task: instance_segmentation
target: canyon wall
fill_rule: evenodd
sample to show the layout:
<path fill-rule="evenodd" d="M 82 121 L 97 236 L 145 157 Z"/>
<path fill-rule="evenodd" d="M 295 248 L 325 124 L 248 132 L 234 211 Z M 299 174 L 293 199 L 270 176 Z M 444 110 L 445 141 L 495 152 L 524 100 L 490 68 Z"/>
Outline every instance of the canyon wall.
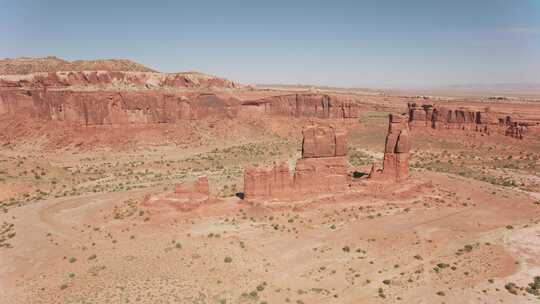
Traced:
<path fill-rule="evenodd" d="M 416 103 L 408 103 L 409 121 L 410 128 L 419 127 L 425 127 L 435 129 L 451 129 L 470 130 L 488 133 L 489 129 L 488 126 L 492 123 L 492 119 L 490 116 L 488 111 L 478 111 L 466 109 L 451 109 L 430 104 L 417 105 Z"/>
<path fill-rule="evenodd" d="M 225 99 L 213 94 L 170 94 L 157 91 L 135 92 L 63 91 L 41 90 L 0 90 L 0 114 L 9 114 L 13 116 L 27 116 L 33 118 L 56 121 L 85 126 L 119 124 L 173 123 L 178 120 L 200 119 L 211 116 L 232 118 L 236 116 L 240 101 L 231 98 Z"/>
<path fill-rule="evenodd" d="M 482 110 L 476 110 L 465 108 L 461 108 L 453 109 L 442 106 L 436 106 L 432 104 L 426 104 L 418 105 L 415 103 L 408 103 L 409 125 L 411 129 L 424 128 L 439 130 L 464 130 L 484 133 L 489 134 L 496 132 L 511 137 L 521 139 L 527 131 L 530 124 L 524 121 L 516 121 L 510 116 L 501 117 L 494 113 L 491 113 L 487 107 Z"/>
<path fill-rule="evenodd" d="M 8 74 L 0 75 L 0 115 L 7 115 L 14 119 L 34 119 L 63 122 L 67 124 L 84 126 L 130 124 L 173 123 L 179 120 L 193 120 L 207 117 L 230 118 L 236 117 L 241 102 L 233 98 L 223 98 L 213 94 L 200 93 L 211 91 L 216 88 L 221 89 L 237 88 L 236 84 L 231 81 L 199 73 L 184 73 L 168 74 L 153 72 L 123 71 L 56 71 L 22 74 Z M 18 64 L 4 63 L 4 70 L 25 71 L 31 62 L 30 68 L 35 69 L 41 66 L 32 60 L 29 64 L 23 59 L 22 68 L 16 69 Z M 129 64 L 122 61 L 98 61 L 94 62 L 83 62 L 84 66 L 124 66 Z M 69 62 L 59 60 L 43 59 L 45 66 L 50 63 L 53 67 L 71 66 Z"/>
<path fill-rule="evenodd" d="M 340 97 L 323 94 L 298 93 L 294 94 L 275 96 L 244 102 L 243 106 L 250 106 L 259 108 L 263 114 L 280 116 L 303 117 L 330 118 L 357 118 L 360 114 L 360 110 L 357 104 L 352 100 L 346 100 Z"/>

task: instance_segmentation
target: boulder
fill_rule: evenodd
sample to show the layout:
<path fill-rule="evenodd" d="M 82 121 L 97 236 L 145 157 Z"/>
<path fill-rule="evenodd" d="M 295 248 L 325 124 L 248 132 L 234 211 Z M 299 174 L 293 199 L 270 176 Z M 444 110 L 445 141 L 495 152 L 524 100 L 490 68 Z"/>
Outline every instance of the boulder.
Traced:
<path fill-rule="evenodd" d="M 84 126 L 134 124 L 174 123 L 180 120 L 193 120 L 202 119 L 207 117 L 230 118 L 236 117 L 239 105 L 239 101 L 230 98 L 226 99 L 213 94 L 192 94 L 186 95 L 162 93 L 155 91 L 125 92 L 104 92 L 94 91 L 86 92 L 78 91 L 28 90 L 0 90 L 0 114 L 18 115 L 22 114 L 30 117 L 63 122 L 70 124 Z"/>
<path fill-rule="evenodd" d="M 258 168 L 250 167 L 245 169 L 244 174 L 244 198 L 248 199 L 265 197 L 263 198 L 274 197 L 284 197 L 290 194 L 293 186 L 293 182 L 288 165 L 285 161 L 270 168 Z"/>

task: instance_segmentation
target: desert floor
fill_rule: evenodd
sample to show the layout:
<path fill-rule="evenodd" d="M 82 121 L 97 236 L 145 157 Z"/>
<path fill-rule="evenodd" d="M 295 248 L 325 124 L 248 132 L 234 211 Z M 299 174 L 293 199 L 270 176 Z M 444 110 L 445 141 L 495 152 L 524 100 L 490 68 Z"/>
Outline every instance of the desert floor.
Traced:
<path fill-rule="evenodd" d="M 249 204 L 234 195 L 242 190 L 243 167 L 248 164 L 267 164 L 280 160 L 295 161 L 299 155 L 300 129 L 307 121 L 263 120 L 242 124 L 227 122 L 200 122 L 195 139 L 134 146 L 128 143 L 120 150 L 75 145 L 58 150 L 41 149 L 39 139 L 15 146 L 0 146 L 0 224 L 0 297 L 3 303 L 466 303 L 538 303 L 539 298 L 526 290 L 540 272 L 540 139 L 536 134 L 526 142 L 495 135 L 439 133 L 414 130 L 410 180 L 396 185 L 369 183 L 361 179 L 353 181 L 353 191 L 346 194 L 331 194 L 296 203 Z M 382 158 L 388 108 L 366 111 L 361 118 L 349 122 L 349 162 L 352 167 L 365 172 L 372 162 Z M 147 195 L 171 192 L 176 182 L 208 175 L 212 194 L 216 199 L 192 211 L 183 212 L 165 207 L 147 208 L 139 204 Z M 132 132 L 150 137 L 177 132 L 166 126 L 150 130 Z M 92 135 L 113 132 L 98 129 Z"/>

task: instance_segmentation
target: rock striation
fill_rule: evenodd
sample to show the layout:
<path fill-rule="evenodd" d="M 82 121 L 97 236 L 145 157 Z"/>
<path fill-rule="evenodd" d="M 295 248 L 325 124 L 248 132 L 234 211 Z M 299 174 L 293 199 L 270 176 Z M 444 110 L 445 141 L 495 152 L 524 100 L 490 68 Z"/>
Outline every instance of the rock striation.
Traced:
<path fill-rule="evenodd" d="M 70 124 L 82 126 L 128 124 L 171 123 L 181 120 L 191 120 L 212 117 L 231 118 L 236 116 L 240 101 L 232 98 L 222 98 L 214 94 L 181 94 L 165 93 L 156 91 L 140 92 L 59 91 L 48 90 L 0 91 L 0 114 L 19 115 L 24 115 L 39 119 L 63 122 Z"/>
<path fill-rule="evenodd" d="M 262 112 L 268 115 L 283 116 L 299 117 L 332 118 L 336 119 L 351 118 L 357 118 L 360 114 L 360 108 L 354 101 L 348 100 L 334 96 L 322 94 L 297 93 L 299 94 L 292 94 L 276 96 L 243 102 L 243 106 L 252 106 L 256 107 Z"/>
<path fill-rule="evenodd" d="M 155 72 L 155 71 L 141 64 L 125 59 L 111 59 L 83 60 L 69 61 L 53 56 L 50 56 L 42 58 L 35 58 L 25 57 L 0 59 L 0 75 L 12 75 L 16 74 L 21 75 L 42 72 L 71 71 L 122 71 Z"/>
<path fill-rule="evenodd" d="M 427 128 L 437 130 L 462 130 L 480 132 L 484 134 L 491 134 L 495 132 L 514 138 L 522 139 L 527 130 L 528 122 L 514 121 L 511 116 L 497 117 L 486 108 L 482 111 L 469 109 L 465 108 L 451 109 L 441 106 L 436 106 L 432 104 L 425 104 L 419 105 L 415 103 L 408 103 L 409 125 L 411 129 L 418 129 Z"/>
<path fill-rule="evenodd" d="M 294 172 L 291 174 L 288 163 L 284 162 L 277 164 L 270 168 L 259 168 L 249 167 L 244 170 L 244 198 L 249 200 L 258 199 L 269 199 L 273 198 L 286 199 L 298 198 L 300 196 L 337 192 L 346 190 L 349 186 L 349 179 L 346 155 L 347 151 L 346 133 L 329 126 L 314 125 L 303 129 L 302 158 L 297 161 Z"/>
<path fill-rule="evenodd" d="M 425 127 L 435 129 L 448 129 L 469 130 L 487 133 L 489 133 L 489 124 L 492 122 L 488 111 L 478 111 L 466 109 L 451 109 L 444 107 L 440 107 L 429 104 L 418 105 L 415 103 L 408 103 L 409 122 L 410 128 L 421 127 Z"/>
<path fill-rule="evenodd" d="M 34 89 L 39 88 L 72 89 L 89 87 L 97 89 L 154 89 L 197 88 L 234 88 L 239 86 L 237 84 L 229 80 L 194 72 L 190 73 L 182 73 L 168 74 L 152 72 L 110 71 L 60 71 L 56 72 L 45 72 L 20 75 L 0 75 L 0 88 L 17 88 Z"/>
<path fill-rule="evenodd" d="M 0 88 L 0 115 L 8 115 L 16 120 L 29 118 L 61 122 L 71 125 L 84 126 L 136 124 L 171 123 L 181 120 L 195 120 L 208 117 L 235 118 L 242 101 L 234 98 L 224 98 L 214 94 L 202 93 L 212 91 L 216 88 L 221 89 L 237 88 L 237 84 L 228 80 L 195 72 L 168 74 L 155 72 L 137 64 L 123 60 L 105 60 L 68 62 L 54 57 L 37 59 L 25 58 L 0 60 Z"/>
<path fill-rule="evenodd" d="M 175 185 L 174 196 L 178 199 L 187 199 L 191 200 L 198 199 L 208 199 L 210 194 L 209 189 L 209 183 L 207 177 L 200 177 L 192 184 L 188 185 L 184 183 L 180 183 Z"/>

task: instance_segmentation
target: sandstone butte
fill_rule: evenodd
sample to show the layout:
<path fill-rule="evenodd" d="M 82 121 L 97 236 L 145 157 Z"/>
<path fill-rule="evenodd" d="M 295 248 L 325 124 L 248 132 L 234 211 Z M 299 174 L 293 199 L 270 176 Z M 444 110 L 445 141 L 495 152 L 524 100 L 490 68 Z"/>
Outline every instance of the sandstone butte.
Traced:
<path fill-rule="evenodd" d="M 239 101 L 234 98 L 223 98 L 216 95 L 203 93 L 181 94 L 164 93 L 159 91 L 139 92 L 103 92 L 61 91 L 37 90 L 35 91 L 0 91 L 0 114 L 19 115 L 28 115 L 33 118 L 55 121 L 84 126 L 126 124 L 173 123 L 179 120 L 187 120 L 200 119 L 208 116 L 227 117 L 235 117 Z"/>
<path fill-rule="evenodd" d="M 351 183 L 347 160 L 347 133 L 332 126 L 322 125 L 313 125 L 305 128 L 302 133 L 303 137 L 302 146 L 302 157 L 298 159 L 293 173 L 290 172 L 288 162 L 283 162 L 268 168 L 247 167 L 244 172 L 244 199 L 249 200 L 299 200 L 314 195 L 344 192 L 349 190 Z M 403 116 L 390 115 L 382 170 L 376 170 L 374 165 L 368 178 L 379 181 L 390 182 L 399 182 L 405 180 L 408 176 L 408 167 L 410 144 L 409 140 L 407 119 Z"/>
<path fill-rule="evenodd" d="M 496 132 L 514 138 L 522 139 L 528 128 L 532 124 L 526 121 L 516 121 L 510 116 L 497 117 L 486 108 L 482 111 L 464 108 L 452 109 L 442 106 L 438 106 L 431 104 L 425 104 L 419 105 L 415 103 L 408 103 L 409 124 L 412 129 L 416 129 L 421 128 L 439 130 L 464 130 L 484 133 L 489 134 Z"/>

